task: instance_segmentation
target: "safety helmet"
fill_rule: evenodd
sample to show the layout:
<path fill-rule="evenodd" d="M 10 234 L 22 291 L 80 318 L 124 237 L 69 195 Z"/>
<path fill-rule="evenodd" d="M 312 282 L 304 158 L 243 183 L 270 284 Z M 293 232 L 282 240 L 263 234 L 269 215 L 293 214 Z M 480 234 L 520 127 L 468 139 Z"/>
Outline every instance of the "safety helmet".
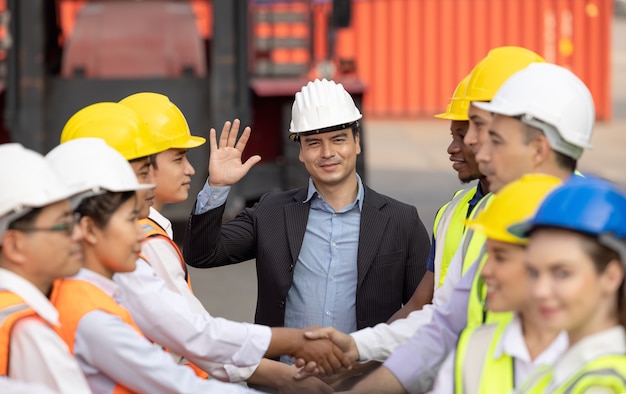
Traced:
<path fill-rule="evenodd" d="M 166 150 L 172 148 L 181 148 L 185 149 L 197 147 L 205 143 L 206 139 L 198 136 L 192 136 L 186 120 L 179 108 L 169 100 L 167 96 L 161 94 L 149 92 L 141 92 L 129 96 L 121 100 L 119 103 L 129 107 L 135 111 L 141 120 L 149 128 L 154 143 Z"/>
<path fill-rule="evenodd" d="M 317 79 L 310 82 L 295 94 L 295 98 L 292 108 L 292 119 L 290 125 L 290 139 L 295 140 L 299 133 L 310 132 L 326 132 L 344 129 L 363 117 L 350 95 L 344 88 L 342 84 L 324 79 Z"/>
<path fill-rule="evenodd" d="M 542 130 L 548 139 L 552 149 L 574 159 L 580 158 L 584 148 L 591 148 L 590 141 L 595 120 L 594 101 L 588 88 L 575 74 L 561 66 L 545 63 L 535 63 L 516 73 L 504 83 L 498 92 L 490 103 L 476 103 L 476 107 L 498 114 L 514 117 L 519 117 L 522 122 Z"/>
<path fill-rule="evenodd" d="M 154 188 L 155 184 L 139 184 L 137 177 L 128 161 L 116 150 L 108 145 L 104 140 L 97 138 L 78 138 L 59 145 L 53 149 L 45 156 L 46 160 L 66 185 L 75 194 L 80 194 L 81 198 L 104 193 L 105 191 L 118 192 L 144 190 Z"/>
<path fill-rule="evenodd" d="M 555 227 L 574 231 L 597 237 L 600 243 L 620 253 L 622 262 L 626 263 L 626 197 L 620 189 L 610 182 L 596 178 L 585 178 L 573 175 L 568 181 L 548 195 L 530 220 L 510 227 L 510 232 L 521 236 L 527 236 L 535 229 L 539 227 Z"/>
<path fill-rule="evenodd" d="M 507 231 L 510 226 L 531 217 L 537 209 L 540 203 L 548 193 L 557 187 L 561 182 L 560 178 L 544 174 L 526 174 L 519 179 L 510 183 L 501 189 L 492 199 L 490 205 L 478 214 L 476 218 L 467 222 L 468 227 L 485 233 L 486 237 L 499 241 L 521 245 L 525 245 L 528 240 L 524 237 L 517 236 Z"/>
<path fill-rule="evenodd" d="M 79 138 L 90 137 L 103 139 L 108 144 L 119 152 L 127 160 L 133 160 L 151 155 L 167 149 L 159 146 L 153 142 L 150 130 L 140 120 L 137 114 L 131 109 L 126 106 L 113 102 L 99 102 L 83 108 L 74 114 L 67 122 L 62 130 L 60 143 L 62 143 Z"/>
<path fill-rule="evenodd" d="M 466 90 L 471 74 L 469 74 L 461 80 L 457 86 L 451 99 L 449 104 L 448 104 L 445 112 L 434 116 L 437 118 L 446 119 L 456 121 L 465 121 L 469 120 L 468 113 L 469 101 L 464 99 Z"/>
<path fill-rule="evenodd" d="M 73 194 L 71 190 L 67 188 L 41 154 L 25 148 L 17 143 L 0 144 L 0 187 L 2 191 L 0 195 L 0 241 L 9 224 L 20 217 L 25 215 L 34 208 L 39 208 L 68 198 Z"/>
<path fill-rule="evenodd" d="M 522 47 L 512 46 L 504 46 L 490 50 L 487 56 L 474 66 L 470 74 L 470 78 L 463 98 L 466 102 L 477 101 L 491 101 L 500 87 L 511 75 L 533 63 L 546 61 L 541 56 L 530 50 Z"/>

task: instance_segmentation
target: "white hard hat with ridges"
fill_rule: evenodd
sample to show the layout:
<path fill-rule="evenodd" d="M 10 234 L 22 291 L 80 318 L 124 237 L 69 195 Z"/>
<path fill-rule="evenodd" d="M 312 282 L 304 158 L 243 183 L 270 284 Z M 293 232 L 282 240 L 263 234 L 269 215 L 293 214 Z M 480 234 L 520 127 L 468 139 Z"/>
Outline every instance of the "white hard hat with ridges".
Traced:
<path fill-rule="evenodd" d="M 297 93 L 292 108 L 292 119 L 290 125 L 290 134 L 299 133 L 325 129 L 330 127 L 350 124 L 362 118 L 362 116 L 349 93 L 345 90 L 342 84 L 338 84 L 333 81 L 315 79 L 317 80 L 310 82 Z"/>

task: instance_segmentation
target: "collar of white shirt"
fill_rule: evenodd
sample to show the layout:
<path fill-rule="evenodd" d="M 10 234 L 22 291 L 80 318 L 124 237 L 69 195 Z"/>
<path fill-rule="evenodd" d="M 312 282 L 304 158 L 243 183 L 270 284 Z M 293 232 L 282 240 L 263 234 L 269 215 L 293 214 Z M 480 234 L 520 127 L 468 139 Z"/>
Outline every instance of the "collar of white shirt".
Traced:
<path fill-rule="evenodd" d="M 560 354 L 561 354 L 567 349 L 568 343 L 567 333 L 561 332 L 550 345 L 532 361 L 523 336 L 522 323 L 518 314 L 515 314 L 514 317 L 506 328 L 504 333 L 494 352 L 494 358 L 499 358 L 504 353 L 518 360 L 528 364 L 552 364 Z"/>
<path fill-rule="evenodd" d="M 164 229 L 170 238 L 171 239 L 173 239 L 173 232 L 171 222 L 164 216 L 162 214 L 152 207 L 150 207 L 150 209 L 149 218 L 154 221 L 160 226 Z"/>
<path fill-rule="evenodd" d="M 100 289 L 108 295 L 116 300 L 119 300 L 120 294 L 120 288 L 116 283 L 109 279 L 91 270 L 82 268 L 77 275 L 72 278 L 85 281 L 92 284 Z"/>
<path fill-rule="evenodd" d="M 30 282 L 22 277 L 8 270 L 0 268 L 0 289 L 4 289 L 13 292 L 22 298 L 29 306 L 35 310 L 38 315 L 52 325 L 59 325 L 58 318 L 58 312 L 50 302 L 46 296 Z"/>
<path fill-rule="evenodd" d="M 620 325 L 587 337 L 572 346 L 557 363 L 554 368 L 553 384 L 558 385 L 587 363 L 601 356 L 611 354 L 624 354 L 626 351 L 626 330 Z"/>

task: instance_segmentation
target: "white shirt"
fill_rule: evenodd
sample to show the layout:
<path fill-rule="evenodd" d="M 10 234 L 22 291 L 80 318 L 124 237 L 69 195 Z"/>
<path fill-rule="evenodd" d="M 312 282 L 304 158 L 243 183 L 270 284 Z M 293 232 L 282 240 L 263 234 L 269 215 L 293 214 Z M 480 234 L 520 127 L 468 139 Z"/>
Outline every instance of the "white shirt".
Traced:
<path fill-rule="evenodd" d="M 515 387 L 519 387 L 522 382 L 524 382 L 534 368 L 543 365 L 552 365 L 566 351 L 568 344 L 568 340 L 566 332 L 561 332 L 546 349 L 545 349 L 533 360 L 531 357 L 525 342 L 522 330 L 522 324 L 518 315 L 515 316 L 505 329 L 501 338 L 494 350 L 494 359 L 498 359 L 504 355 L 507 355 L 513 358 L 515 371 Z M 430 393 L 454 393 L 454 375 L 456 352 L 456 348 L 447 357 L 440 369 L 432 391 Z"/>
<path fill-rule="evenodd" d="M 461 253 L 457 252 L 453 257 L 448 268 L 443 286 L 435 290 L 433 298 L 432 304 L 424 305 L 422 309 L 411 312 L 406 318 L 396 320 L 390 324 L 384 323 L 380 323 L 373 327 L 365 328 L 350 334 L 355 341 L 361 361 L 374 360 L 384 362 L 396 348 L 408 341 L 419 328 L 431 321 L 433 310 L 448 302 L 455 286 L 460 280 L 462 276 L 462 264 L 463 262 Z"/>
<path fill-rule="evenodd" d="M 244 323 L 239 323 L 211 316 L 204 308 L 201 312 L 193 311 L 182 295 L 170 289 L 162 278 L 156 275 L 151 265 L 139 258 L 136 270 L 130 273 L 119 273 L 114 275 L 114 281 L 121 287 L 121 304 L 129 310 L 134 320 L 148 338 L 175 353 L 183 355 L 190 361 L 219 379 L 235 382 L 246 380 L 252 375 L 268 348 L 271 338 L 271 331 L 269 327 Z"/>
<path fill-rule="evenodd" d="M 134 391 L 148 393 L 241 393 L 252 392 L 239 385 L 223 383 L 213 379 L 203 380 L 197 377 L 191 368 L 176 364 L 169 355 L 156 345 L 152 344 L 117 316 L 98 310 L 94 310 L 84 315 L 78 324 L 75 336 L 74 352 L 94 394 L 111 394 L 117 382 Z M 75 278 L 94 284 L 108 295 L 117 300 L 120 294 L 118 286 L 112 281 L 92 271 L 83 268 Z"/>
<path fill-rule="evenodd" d="M 50 390 L 49 388 L 43 385 L 36 383 L 28 383 L 19 381 L 2 376 L 0 376 L 0 393 L 7 394 L 31 394 L 35 393 L 40 394 L 58 394 L 58 392 Z"/>
<path fill-rule="evenodd" d="M 141 252 L 145 256 L 157 275 L 164 280 L 169 289 L 181 295 L 186 301 L 190 309 L 196 313 L 207 313 L 201 303 L 192 293 L 185 279 L 185 276 L 178 253 L 169 242 L 158 237 L 148 238 L 143 244 Z M 151 207 L 149 217 L 165 230 L 169 237 L 173 239 L 171 222 L 157 211 Z"/>
<path fill-rule="evenodd" d="M 578 342 L 568 349 L 553 367 L 553 378 L 546 392 L 552 392 L 561 385 L 568 381 L 570 377 L 586 364 L 602 356 L 610 354 L 626 354 L 626 331 L 623 326 L 619 325 L 612 328 L 587 337 Z M 613 393 L 613 391 L 600 387 L 592 387 L 585 392 L 588 393 Z"/>
<path fill-rule="evenodd" d="M 52 390 L 65 394 L 80 393 L 90 393 L 88 385 L 76 361 L 71 355 L 66 345 L 62 340 L 49 326 L 34 318 L 24 318 L 16 323 L 11 336 L 10 351 L 10 362 L 9 378 L 19 381 L 37 383 L 45 386 Z M 31 283 L 13 272 L 0 268 L 0 288 L 14 293 L 21 297 L 39 316 L 51 325 L 59 326 L 58 312 L 45 296 Z"/>

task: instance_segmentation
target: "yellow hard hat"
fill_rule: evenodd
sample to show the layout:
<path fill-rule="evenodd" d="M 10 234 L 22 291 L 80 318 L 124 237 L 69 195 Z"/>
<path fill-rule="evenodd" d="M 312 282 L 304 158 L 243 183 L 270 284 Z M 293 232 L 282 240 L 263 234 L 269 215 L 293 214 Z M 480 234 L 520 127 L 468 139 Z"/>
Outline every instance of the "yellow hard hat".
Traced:
<path fill-rule="evenodd" d="M 115 149 L 127 160 L 132 160 L 152 155 L 167 149 L 154 144 L 150 131 L 140 119 L 135 111 L 128 107 L 114 102 L 99 102 L 83 108 L 74 114 L 66 123 L 62 131 L 60 141 L 61 143 L 80 138 L 90 137 L 103 139 L 107 144 Z"/>
<path fill-rule="evenodd" d="M 161 146 L 166 146 L 166 149 L 175 148 L 193 148 L 205 144 L 206 138 L 191 135 L 186 119 L 178 107 L 170 101 L 168 97 L 161 94 L 149 92 L 141 92 L 129 96 L 118 102 L 132 109 L 138 114 L 140 119 L 147 125 L 152 135 L 153 142 Z"/>
<path fill-rule="evenodd" d="M 468 113 L 469 105 L 469 101 L 464 99 L 465 93 L 471 74 L 469 74 L 461 80 L 457 86 L 451 99 L 446 109 L 446 112 L 434 116 L 437 118 L 460 121 L 465 121 L 469 120 Z"/>
<path fill-rule="evenodd" d="M 530 50 L 522 47 L 510 46 L 505 46 L 491 49 L 487 56 L 480 61 L 472 70 L 463 99 L 469 101 L 491 101 L 502 84 L 511 76 L 515 73 L 525 68 L 532 63 L 546 62 L 541 56 Z"/>
<path fill-rule="evenodd" d="M 496 194 L 488 207 L 477 215 L 476 219 L 467 221 L 467 227 L 483 232 L 488 238 L 504 242 L 521 245 L 527 245 L 528 239 L 518 237 L 507 231 L 510 226 L 528 219 L 535 213 L 544 197 L 561 183 L 561 179 L 545 174 L 526 174 L 519 179 L 507 185 Z"/>

